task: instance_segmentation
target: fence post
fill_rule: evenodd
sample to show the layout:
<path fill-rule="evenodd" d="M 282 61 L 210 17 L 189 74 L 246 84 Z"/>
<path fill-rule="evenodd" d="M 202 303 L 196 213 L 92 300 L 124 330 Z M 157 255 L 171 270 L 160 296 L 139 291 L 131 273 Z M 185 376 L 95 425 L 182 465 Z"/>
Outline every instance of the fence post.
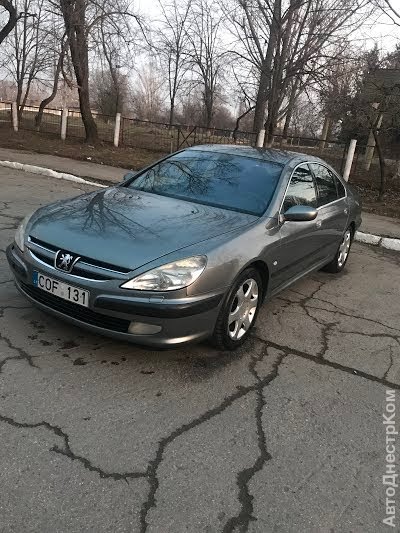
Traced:
<path fill-rule="evenodd" d="M 114 146 L 118 148 L 120 137 L 121 117 L 121 113 L 116 113 L 115 123 L 114 140 Z"/>
<path fill-rule="evenodd" d="M 13 130 L 16 132 L 18 132 L 18 109 L 17 102 L 12 102 L 11 115 L 12 113 L 12 122 Z"/>
<path fill-rule="evenodd" d="M 262 148 L 264 144 L 265 134 L 265 129 L 261 129 L 257 134 L 256 145 L 257 148 Z"/>
<path fill-rule="evenodd" d="M 61 138 L 62 140 L 66 140 L 67 130 L 68 112 L 68 108 L 64 108 L 62 109 L 61 120 Z"/>
<path fill-rule="evenodd" d="M 355 151 L 357 140 L 353 138 L 350 142 L 349 149 L 348 149 L 346 162 L 344 170 L 343 177 L 346 181 L 348 181 L 350 174 L 351 169 Z"/>

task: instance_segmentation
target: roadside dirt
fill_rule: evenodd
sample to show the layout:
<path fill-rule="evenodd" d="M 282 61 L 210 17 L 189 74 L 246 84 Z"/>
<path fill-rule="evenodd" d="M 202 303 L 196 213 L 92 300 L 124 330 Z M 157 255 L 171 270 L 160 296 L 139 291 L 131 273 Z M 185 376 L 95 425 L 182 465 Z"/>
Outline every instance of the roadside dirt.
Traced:
<path fill-rule="evenodd" d="M 2 126 L 0 130 L 0 147 L 7 148 L 29 150 L 39 153 L 57 155 L 73 159 L 87 161 L 124 168 L 139 169 L 167 154 L 163 151 L 149 150 L 141 148 L 125 147 L 114 148 L 111 143 L 101 142 L 95 146 L 84 143 L 80 138 L 70 138 L 65 141 L 57 138 L 53 134 L 39 133 L 28 131 L 13 132 L 8 127 Z M 356 187 L 362 197 L 364 210 L 376 214 L 400 219 L 400 178 L 387 177 L 387 192 L 382 202 L 377 201 L 379 182 L 379 174 L 373 170 L 367 174 L 358 167 L 350 178 L 350 183 Z"/>
<path fill-rule="evenodd" d="M 165 153 L 152 151 L 140 148 L 131 148 L 123 147 L 115 148 L 111 143 L 101 142 L 95 146 L 84 143 L 81 139 L 75 138 L 70 138 L 65 141 L 57 138 L 52 134 L 40 133 L 28 131 L 20 131 L 16 133 L 12 131 L 8 128 L 0 127 L 0 147 L 7 148 L 29 150 L 39 153 L 56 155 L 78 160 L 89 161 L 96 163 L 125 168 L 139 169 L 162 157 Z"/>

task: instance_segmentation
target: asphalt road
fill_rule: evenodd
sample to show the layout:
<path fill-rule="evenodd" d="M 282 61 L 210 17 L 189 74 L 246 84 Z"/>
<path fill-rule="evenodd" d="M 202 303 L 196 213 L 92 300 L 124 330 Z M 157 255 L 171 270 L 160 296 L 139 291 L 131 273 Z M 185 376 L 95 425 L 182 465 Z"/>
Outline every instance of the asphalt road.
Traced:
<path fill-rule="evenodd" d="M 34 308 L 16 292 L 5 258 L 5 249 L 23 215 L 41 204 L 78 194 L 88 187 L 14 171 L 0 169 L 0 532 L 9 532 L 229 532 L 378 532 L 390 529 L 381 523 L 385 515 L 385 494 L 382 479 L 385 463 L 385 430 L 382 422 L 387 388 L 400 389 L 400 256 L 355 243 L 346 270 L 338 276 L 317 272 L 263 306 L 251 341 L 236 354 L 220 353 L 205 344 L 168 351 L 151 351 L 90 334 L 46 315 Z"/>

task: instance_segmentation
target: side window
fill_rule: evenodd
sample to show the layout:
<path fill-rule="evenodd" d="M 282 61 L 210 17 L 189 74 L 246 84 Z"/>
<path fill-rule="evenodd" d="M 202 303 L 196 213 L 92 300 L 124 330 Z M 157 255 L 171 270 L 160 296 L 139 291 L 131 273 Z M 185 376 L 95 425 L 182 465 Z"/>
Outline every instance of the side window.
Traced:
<path fill-rule="evenodd" d="M 317 205 L 316 198 L 316 192 L 312 175 L 308 165 L 301 165 L 294 170 L 291 180 L 287 190 L 285 199 L 283 205 L 283 212 L 296 205 L 302 205 L 314 207 Z"/>
<path fill-rule="evenodd" d="M 339 179 L 335 176 L 334 177 L 336 182 L 338 195 L 338 198 L 342 198 L 345 197 L 346 194 L 344 186 Z"/>
<path fill-rule="evenodd" d="M 322 165 L 313 163 L 311 166 L 315 176 L 318 193 L 318 207 L 325 205 L 334 201 L 338 199 L 338 193 L 336 185 L 336 179 L 334 175 L 328 169 Z"/>

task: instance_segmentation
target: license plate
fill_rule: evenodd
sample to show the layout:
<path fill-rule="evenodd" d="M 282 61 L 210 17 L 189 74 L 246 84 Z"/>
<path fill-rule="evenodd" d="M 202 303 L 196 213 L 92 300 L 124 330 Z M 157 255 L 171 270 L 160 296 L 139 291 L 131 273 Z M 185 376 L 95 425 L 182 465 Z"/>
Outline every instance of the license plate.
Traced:
<path fill-rule="evenodd" d="M 33 273 L 33 282 L 34 286 L 65 300 L 87 307 L 89 306 L 89 300 L 90 292 L 86 290 L 70 285 L 50 277 L 44 275 L 39 272 L 35 271 Z"/>

